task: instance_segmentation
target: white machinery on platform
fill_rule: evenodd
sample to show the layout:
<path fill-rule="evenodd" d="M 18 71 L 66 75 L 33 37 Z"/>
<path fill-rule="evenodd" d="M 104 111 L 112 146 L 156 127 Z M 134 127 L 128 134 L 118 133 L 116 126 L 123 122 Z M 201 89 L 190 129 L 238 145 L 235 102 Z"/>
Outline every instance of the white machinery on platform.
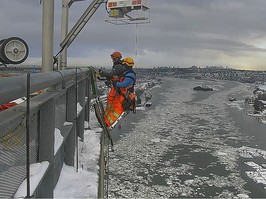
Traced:
<path fill-rule="evenodd" d="M 149 23 L 150 21 L 150 7 L 149 0 L 108 0 L 107 3 L 107 13 L 104 21 L 114 24 L 118 25 L 129 24 L 134 24 Z"/>

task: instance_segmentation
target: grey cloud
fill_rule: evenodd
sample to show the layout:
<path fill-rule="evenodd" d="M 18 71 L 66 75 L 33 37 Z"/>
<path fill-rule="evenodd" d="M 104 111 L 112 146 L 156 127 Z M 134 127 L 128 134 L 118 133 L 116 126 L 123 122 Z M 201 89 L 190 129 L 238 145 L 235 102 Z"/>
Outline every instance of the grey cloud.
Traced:
<path fill-rule="evenodd" d="M 256 53 L 265 53 L 264 49 L 257 46 L 257 43 L 265 41 L 265 49 L 266 47 L 266 29 L 265 22 L 266 14 L 265 10 L 266 4 L 266 0 L 150 0 L 151 6 L 151 23 L 148 24 L 138 25 L 138 53 L 140 57 L 143 56 L 145 61 L 150 58 L 144 56 L 153 56 L 157 53 L 164 53 L 174 57 L 169 57 L 169 62 L 176 63 L 174 60 L 179 59 L 181 63 L 185 63 L 185 58 L 182 62 L 183 55 L 190 56 L 191 60 L 199 54 L 192 54 L 204 49 L 210 51 L 214 54 L 225 54 L 229 56 L 250 56 L 250 52 L 256 59 Z M 127 55 L 134 55 L 136 44 L 135 25 L 127 25 L 117 26 L 105 22 L 104 19 L 106 13 L 104 5 L 101 5 L 100 9 L 98 10 L 70 47 L 68 51 L 70 57 L 82 57 L 92 59 L 96 58 L 95 52 L 104 52 L 112 49 L 121 51 Z M 13 0 L 3 1 L 0 1 L 0 39 L 12 36 L 19 36 L 26 40 L 30 47 L 30 56 L 35 57 L 41 57 L 41 31 L 42 5 L 39 4 L 39 0 Z M 60 50 L 60 29 L 61 7 L 61 0 L 55 0 L 55 28 L 54 55 Z M 69 30 L 71 28 L 92 0 L 73 4 L 70 10 Z M 203 61 L 209 58 L 201 57 Z M 201 61 L 199 57 L 194 61 Z M 110 56 L 108 52 L 106 56 Z M 149 63 L 143 65 L 149 65 Z"/>

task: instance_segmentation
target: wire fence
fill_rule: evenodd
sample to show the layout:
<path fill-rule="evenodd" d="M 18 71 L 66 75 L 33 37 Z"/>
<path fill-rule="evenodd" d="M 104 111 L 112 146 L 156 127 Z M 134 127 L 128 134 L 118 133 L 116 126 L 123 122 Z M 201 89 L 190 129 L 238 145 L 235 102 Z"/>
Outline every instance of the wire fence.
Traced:
<path fill-rule="evenodd" d="M 77 150 L 77 140 L 84 137 L 84 122 L 89 120 L 89 114 L 91 87 L 91 68 L 80 68 L 79 70 L 71 69 L 65 71 L 33 74 L 30 75 L 30 87 L 27 87 L 27 78 L 23 75 L 14 77 L 0 78 L 0 104 L 6 103 L 25 96 L 29 88 L 31 93 L 42 90 L 41 94 L 29 98 L 31 107 L 27 107 L 26 101 L 15 106 L 0 112 L 0 198 L 12 198 L 23 181 L 29 176 L 27 172 L 27 154 L 29 154 L 29 164 L 39 163 L 45 161 L 49 161 L 49 166 L 39 182 L 36 190 L 30 190 L 29 197 L 38 197 L 53 198 L 53 190 L 59 178 L 63 163 L 70 166 L 74 166 L 79 154 L 75 154 Z M 55 147 L 56 141 L 55 130 L 58 129 L 63 137 L 63 142 L 57 147 Z M 29 128 L 29 142 L 27 143 L 26 118 L 29 113 L 29 118 L 28 122 Z M 77 114 L 77 102 L 83 108 Z M 67 122 L 73 125 L 64 125 Z M 29 151 L 27 151 L 27 144 Z"/>

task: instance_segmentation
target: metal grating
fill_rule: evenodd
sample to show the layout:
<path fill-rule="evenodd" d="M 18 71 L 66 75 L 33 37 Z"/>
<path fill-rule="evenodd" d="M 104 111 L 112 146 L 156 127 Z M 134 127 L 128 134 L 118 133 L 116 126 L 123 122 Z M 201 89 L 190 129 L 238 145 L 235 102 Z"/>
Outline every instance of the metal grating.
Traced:
<path fill-rule="evenodd" d="M 19 119 L 19 123 L 15 122 L 12 122 L 6 125 L 10 125 L 9 129 L 5 132 L 1 132 L 0 137 L 0 194 L 0 198 L 11 198 L 15 193 L 18 188 L 26 177 L 26 143 L 25 116 L 20 118 Z M 37 161 L 38 137 L 38 118 L 36 114 L 31 117 L 30 126 L 30 159 L 31 163 L 35 163 Z"/>

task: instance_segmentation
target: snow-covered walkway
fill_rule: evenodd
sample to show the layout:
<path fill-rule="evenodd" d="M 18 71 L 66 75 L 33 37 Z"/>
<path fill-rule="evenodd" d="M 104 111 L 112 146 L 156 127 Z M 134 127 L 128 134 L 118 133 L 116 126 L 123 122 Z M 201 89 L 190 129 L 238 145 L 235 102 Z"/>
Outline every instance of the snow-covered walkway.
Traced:
<path fill-rule="evenodd" d="M 86 123 L 84 128 L 92 130 L 85 130 L 84 135 L 84 142 L 79 142 L 79 168 L 77 173 L 76 171 L 76 167 L 68 166 L 64 164 L 61 172 L 59 180 L 54 190 L 54 198 L 97 198 L 98 188 L 98 161 L 100 153 L 100 137 L 102 129 L 100 128 L 97 120 L 93 111 L 90 115 L 90 121 L 89 125 Z M 44 162 L 31 165 L 31 190 L 34 191 L 42 176 L 42 171 L 44 171 L 47 166 L 48 162 Z M 27 191 L 26 180 L 21 184 L 15 195 L 15 198 L 21 198 L 26 196 L 26 189 Z"/>

